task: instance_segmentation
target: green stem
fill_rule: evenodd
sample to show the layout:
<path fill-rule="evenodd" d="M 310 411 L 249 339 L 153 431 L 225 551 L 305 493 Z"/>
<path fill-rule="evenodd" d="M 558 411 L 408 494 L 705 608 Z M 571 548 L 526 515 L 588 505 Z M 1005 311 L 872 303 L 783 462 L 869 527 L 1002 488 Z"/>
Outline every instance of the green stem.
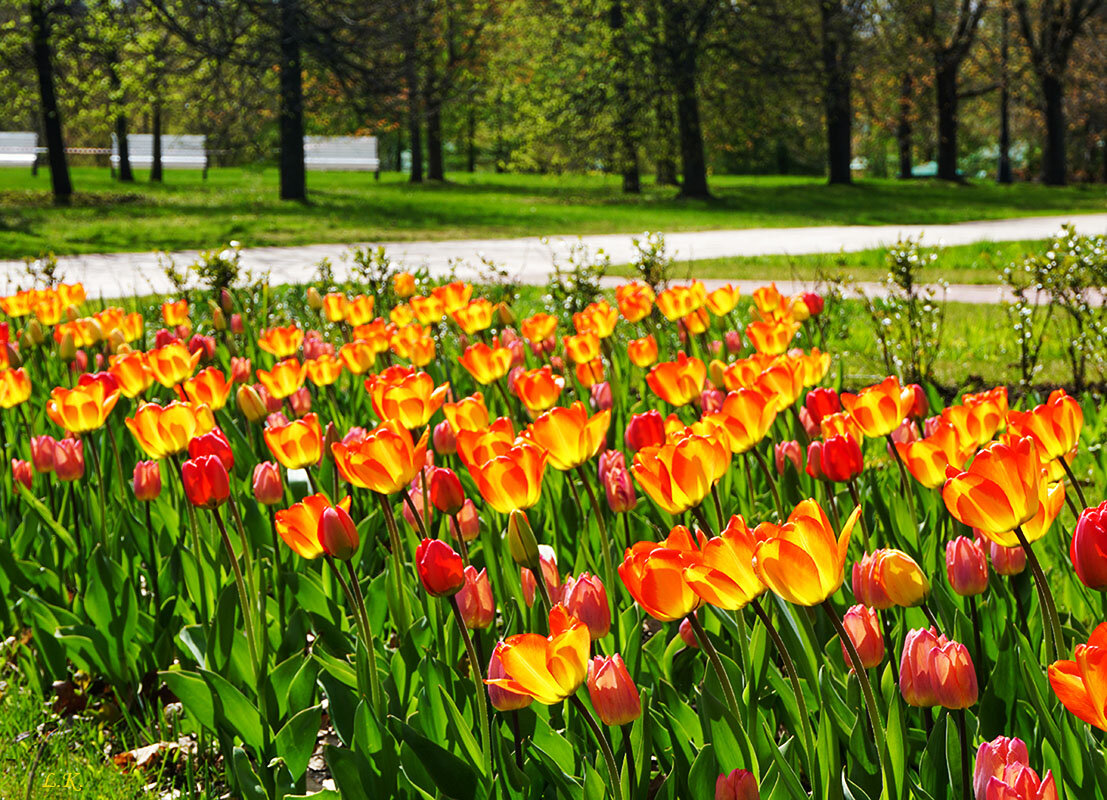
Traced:
<path fill-rule="evenodd" d="M 916 534 L 918 529 L 918 520 L 915 502 L 914 489 L 903 461 L 892 437 L 891 434 L 887 434 L 885 438 L 897 464 L 900 475 L 901 489 L 908 499 Z"/>
<path fill-rule="evenodd" d="M 584 486 L 594 514 L 597 520 L 601 538 L 601 546 L 603 563 L 605 574 L 604 578 L 607 590 L 613 624 L 612 630 L 616 637 L 616 647 L 618 647 L 618 619 L 615 601 L 617 596 L 617 588 L 614 582 L 614 570 L 611 555 L 611 544 L 606 523 L 596 495 L 591 486 L 583 466 L 578 464 L 577 471 Z M 568 482 L 572 482 L 570 477 Z"/>
<path fill-rule="evenodd" d="M 782 502 L 777 489 L 776 484 L 769 467 L 764 457 L 755 446 L 750 450 L 758 462 L 766 478 L 781 522 L 786 519 Z"/>
<path fill-rule="evenodd" d="M 245 633 L 256 680 L 260 680 L 261 674 L 261 667 L 258 657 L 256 635 L 253 619 L 253 615 L 241 569 L 217 506 L 211 509 L 221 536 L 223 544 L 230 562 L 239 598 L 244 621 Z"/>
<path fill-rule="evenodd" d="M 574 694 L 569 699 L 583 717 L 600 746 L 609 774 L 609 780 L 615 800 L 622 800 L 623 796 L 620 777 L 615 759 L 609 743 L 596 721 L 578 696 Z"/>
<path fill-rule="evenodd" d="M 1071 484 L 1077 495 L 1081 508 L 1089 508 L 1082 490 L 1070 466 L 1063 455 L 1055 459 L 1060 462 Z"/>
<path fill-rule="evenodd" d="M 741 720 L 741 714 L 733 687 L 719 656 L 702 625 L 693 612 L 686 617 L 690 624 L 703 651 L 707 656 L 723 689 L 725 699 L 729 709 L 734 716 L 736 720 Z"/>
<path fill-rule="evenodd" d="M 401 497 L 411 512 L 416 522 L 416 526 L 419 532 L 421 539 L 425 539 L 430 538 L 424 522 L 423 515 L 419 513 L 406 487 L 400 490 Z"/>
<path fill-rule="evenodd" d="M 327 555 L 326 559 L 341 588 L 354 615 L 359 636 L 370 660 L 368 668 L 370 683 L 370 697 L 371 703 L 379 718 L 383 718 L 382 696 L 376 662 L 376 654 L 372 632 L 358 581 L 351 562 L 346 562 L 350 578 L 348 583 L 343 578 L 333 556 Z"/>
<path fill-rule="evenodd" d="M 475 688 L 475 701 L 477 706 L 486 774 L 491 779 L 493 775 L 493 768 L 491 742 L 486 696 L 487 691 L 482 678 L 480 665 L 472 639 L 456 602 L 456 596 L 447 599 L 463 641 L 470 664 L 470 670 Z"/>
<path fill-rule="evenodd" d="M 1065 652 L 1064 642 L 1057 610 L 1049 585 L 1037 557 L 1022 531 L 1021 526 L 1017 526 L 1014 531 L 1026 555 L 1038 592 L 1045 620 L 1045 626 L 1050 629 L 1050 636 L 1046 637 L 1046 663 L 1052 663 L 1054 659 L 1054 652 L 1058 657 Z"/>
<path fill-rule="evenodd" d="M 713 483 L 711 488 L 711 492 L 717 520 L 717 528 L 720 532 L 725 529 L 726 524 L 720 497 L 717 484 Z"/>
<path fill-rule="evenodd" d="M 964 709 L 959 709 L 955 712 L 960 742 L 961 767 L 962 781 L 962 800 L 971 800 L 971 789 L 973 781 L 973 774 L 970 764 L 969 744 L 967 736 L 966 713 Z"/>
<path fill-rule="evenodd" d="M 862 512 L 859 518 L 861 528 L 864 547 L 866 553 L 871 553 L 870 540 L 867 523 Z M 860 497 L 854 480 L 850 479 L 847 483 L 848 490 L 854 503 L 857 508 L 861 507 Z"/>
<path fill-rule="evenodd" d="M 86 436 L 84 443 L 84 449 L 90 457 L 96 469 L 98 481 L 98 495 L 101 519 L 100 531 L 101 533 L 101 542 L 105 549 L 108 549 L 106 518 L 106 506 L 105 491 L 101 461 L 96 452 L 95 444 L 90 436 Z"/>
<path fill-rule="evenodd" d="M 394 588 L 398 604 L 395 610 L 397 618 L 394 622 L 401 633 L 406 632 L 411 624 L 411 614 L 403 584 L 403 564 L 400 539 L 395 518 L 387 496 L 379 493 L 378 498 L 386 524 L 389 535 L 393 561 L 392 571 Z"/>

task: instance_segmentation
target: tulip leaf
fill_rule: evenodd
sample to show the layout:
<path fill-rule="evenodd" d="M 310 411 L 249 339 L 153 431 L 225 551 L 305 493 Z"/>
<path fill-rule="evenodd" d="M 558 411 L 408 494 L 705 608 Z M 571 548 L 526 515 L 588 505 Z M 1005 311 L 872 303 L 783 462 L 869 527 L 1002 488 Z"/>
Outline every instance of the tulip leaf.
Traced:
<path fill-rule="evenodd" d="M 444 686 L 439 686 L 444 707 L 450 718 L 451 728 L 461 743 L 466 755 L 472 764 L 476 765 L 482 774 L 484 774 L 484 761 L 483 752 L 472 730 L 474 724 L 467 721 L 451 696 Z"/>
<path fill-rule="evenodd" d="M 376 753 L 371 760 L 359 751 L 327 745 L 324 749 L 325 760 L 341 797 L 392 797 L 396 795 L 395 788 L 397 773 L 394 754 L 390 753 L 386 758 Z"/>
<path fill-rule="evenodd" d="M 722 770 L 716 761 L 712 744 L 706 744 L 698 753 L 692 765 L 688 778 L 689 797 L 706 798 L 714 796 L 716 780 Z"/>
<path fill-rule="evenodd" d="M 455 800 L 469 800 L 476 796 L 478 785 L 478 776 L 470 764 L 424 736 L 409 725 L 394 717 L 390 717 L 390 725 L 394 727 L 402 741 L 410 748 L 438 789 L 442 794 Z"/>
<path fill-rule="evenodd" d="M 324 664 L 324 669 L 318 674 L 318 680 L 322 684 L 324 693 L 328 701 L 328 712 L 333 726 L 341 742 L 347 747 L 352 747 L 354 743 L 355 714 L 357 707 L 356 692 L 351 686 L 338 678 Z M 314 657 L 319 659 L 321 654 L 317 652 Z"/>
<path fill-rule="evenodd" d="M 43 524 L 49 528 L 52 535 L 57 537 L 62 542 L 65 551 L 72 553 L 78 552 L 76 543 L 68 529 L 59 523 L 53 516 L 47 506 L 20 482 L 15 480 L 14 484 L 18 491 L 22 501 L 27 504 Z"/>
<path fill-rule="evenodd" d="M 322 705 L 315 705 L 301 711 L 290 718 L 276 734 L 276 752 L 284 761 L 294 781 L 298 781 L 307 769 L 308 762 L 314 749 L 322 715 Z"/>
<path fill-rule="evenodd" d="M 205 670 L 198 671 L 211 688 L 215 699 L 215 715 L 218 726 L 216 730 L 239 735 L 244 743 L 260 753 L 264 745 L 263 724 L 259 711 L 240 690 L 235 687 L 225 678 L 217 673 Z"/>
<path fill-rule="evenodd" d="M 906 761 L 906 731 L 903 716 L 903 704 L 894 696 L 890 702 L 886 730 L 887 762 L 891 768 L 892 787 L 892 798 L 898 799 L 903 798 L 905 789 Z"/>
<path fill-rule="evenodd" d="M 772 759 L 781 776 L 789 795 L 795 800 L 806 800 L 808 796 L 801 783 L 799 777 L 791 765 L 785 758 L 782 751 L 788 744 L 778 746 L 768 722 L 761 717 L 762 731 L 766 739 L 772 745 L 768 748 Z M 790 739 L 789 743 L 795 740 Z"/>
<path fill-rule="evenodd" d="M 268 800 L 268 795 L 261 783 L 249 757 L 241 747 L 234 747 L 232 761 L 236 780 L 243 800 Z"/>
<path fill-rule="evenodd" d="M 205 728 L 216 732 L 215 711 L 215 700 L 212 689 L 198 673 L 173 670 L 159 672 L 159 676 L 182 704 L 185 710 Z"/>

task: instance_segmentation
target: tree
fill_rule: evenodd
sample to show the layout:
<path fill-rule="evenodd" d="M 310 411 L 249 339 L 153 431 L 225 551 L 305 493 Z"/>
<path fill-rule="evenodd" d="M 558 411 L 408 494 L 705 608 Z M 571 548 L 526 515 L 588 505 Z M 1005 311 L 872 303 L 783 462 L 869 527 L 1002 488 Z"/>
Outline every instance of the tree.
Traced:
<path fill-rule="evenodd" d="M 824 106 L 826 121 L 828 180 L 830 184 L 847 184 L 851 182 L 852 110 L 853 45 L 863 0 L 819 0 L 822 62 L 824 81 Z"/>
<path fill-rule="evenodd" d="M 57 4 L 47 5 L 46 0 L 31 0 L 29 7 L 31 23 L 33 55 L 38 82 L 43 122 L 54 202 L 59 205 L 69 205 L 73 190 L 68 167 L 62 124 L 55 87 L 51 33 L 53 16 L 61 12 Z"/>
<path fill-rule="evenodd" d="M 1089 19 L 1102 8 L 1105 0 L 1036 0 L 1037 9 L 1036 22 L 1033 17 L 1030 0 L 1013 0 L 1018 26 L 1030 52 L 1031 62 L 1042 96 L 1042 111 L 1046 130 L 1042 173 L 1044 182 L 1050 185 L 1063 185 L 1067 182 L 1066 140 L 1067 132 L 1064 105 L 1064 81 L 1073 47 Z"/>

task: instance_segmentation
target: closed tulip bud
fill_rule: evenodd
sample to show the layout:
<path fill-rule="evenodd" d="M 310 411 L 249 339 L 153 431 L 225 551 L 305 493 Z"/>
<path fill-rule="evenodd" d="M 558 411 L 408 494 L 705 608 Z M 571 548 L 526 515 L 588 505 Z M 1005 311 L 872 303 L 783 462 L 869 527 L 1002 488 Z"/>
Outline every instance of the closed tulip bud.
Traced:
<path fill-rule="evenodd" d="M 56 442 L 54 458 L 54 469 L 58 479 L 64 482 L 71 482 L 79 479 L 85 475 L 85 465 L 83 443 L 81 439 L 63 439 Z"/>
<path fill-rule="evenodd" d="M 117 329 L 110 333 L 108 340 L 109 348 L 112 353 L 118 353 L 123 352 L 123 348 L 128 348 L 126 341 L 124 331 Z"/>
<path fill-rule="evenodd" d="M 911 630 L 905 640 L 900 668 L 900 689 L 905 702 L 912 706 L 925 707 L 941 706 L 948 709 L 962 709 L 974 704 L 979 696 L 975 670 L 965 645 L 947 639 L 932 628 Z"/>
<path fill-rule="evenodd" d="M 75 373 L 82 373 L 87 371 L 88 361 L 88 354 L 82 349 L 78 349 L 69 365 L 71 371 Z"/>
<path fill-rule="evenodd" d="M 189 341 L 188 347 L 190 354 L 200 353 L 202 361 L 211 361 L 214 357 L 216 344 L 214 337 L 194 334 Z"/>
<path fill-rule="evenodd" d="M 865 554 L 862 559 L 854 564 L 852 575 L 852 587 L 855 597 L 863 604 L 881 610 L 895 606 L 910 607 L 922 604 L 930 593 L 929 581 L 917 563 L 907 553 L 894 549 L 881 549 L 869 554 Z"/>
<path fill-rule="evenodd" d="M 311 412 L 312 403 L 310 391 L 305 385 L 294 392 L 287 398 L 294 414 L 299 418 Z"/>
<path fill-rule="evenodd" d="M 410 492 L 411 501 L 411 505 L 407 504 L 406 502 L 401 505 L 402 515 L 406 523 L 416 532 L 420 532 L 420 523 L 416 521 L 415 512 L 413 512 L 411 506 L 414 506 L 422 523 L 423 527 L 429 528 L 431 523 L 429 511 L 424 508 L 424 499 L 421 490 Z"/>
<path fill-rule="evenodd" d="M 783 475 L 785 471 L 785 466 L 787 462 L 791 462 L 797 473 L 803 471 L 803 455 L 802 450 L 798 442 L 794 440 L 788 440 L 774 445 L 774 457 L 776 469 L 779 475 Z"/>
<path fill-rule="evenodd" d="M 1099 506 L 1082 511 L 1077 522 L 1070 547 L 1070 557 L 1077 576 L 1088 588 L 1098 591 L 1107 590 L 1107 500 Z"/>
<path fill-rule="evenodd" d="M 206 455 L 184 461 L 181 470 L 182 480 L 187 498 L 195 506 L 205 508 L 215 508 L 225 502 L 229 497 L 229 476 L 223 463 L 217 456 Z"/>
<path fill-rule="evenodd" d="M 713 414 L 721 411 L 726 396 L 724 392 L 718 389 L 712 387 L 708 387 L 700 394 L 700 408 L 702 414 Z"/>
<path fill-rule="evenodd" d="M 742 769 L 736 769 L 728 774 L 720 774 L 717 779 L 715 791 L 715 800 L 760 800 L 759 792 L 756 778 L 752 772 Z"/>
<path fill-rule="evenodd" d="M 740 332 L 732 330 L 726 332 L 724 339 L 728 353 L 732 355 L 738 355 L 742 350 L 744 345 Z"/>
<path fill-rule="evenodd" d="M 324 552 L 333 557 L 342 560 L 348 560 L 354 556 L 359 546 L 359 536 L 355 525 L 347 511 L 340 506 L 329 506 L 323 511 L 318 524 L 318 541 Z"/>
<path fill-rule="evenodd" d="M 587 683 L 590 698 L 593 706 L 603 723 L 610 726 L 620 726 L 638 719 L 641 715 L 641 703 L 639 693 L 620 655 L 616 654 L 608 658 L 597 655 L 589 665 Z"/>
<path fill-rule="evenodd" d="M 231 330 L 233 334 L 240 335 L 244 333 L 244 326 L 241 314 L 239 313 L 235 313 L 231 315 Z"/>
<path fill-rule="evenodd" d="M 637 502 L 635 491 L 629 472 L 623 468 L 616 467 L 608 470 L 605 476 L 603 483 L 608 504 L 613 513 L 625 513 L 633 509 Z"/>
<path fill-rule="evenodd" d="M 599 454 L 598 463 L 598 472 L 601 483 L 606 479 L 606 475 L 611 469 L 616 468 L 626 469 L 626 463 L 624 454 L 620 451 L 614 450 L 604 450 Z"/>
<path fill-rule="evenodd" d="M 33 319 L 27 324 L 26 332 L 31 342 L 35 346 L 41 346 L 45 340 L 45 335 L 43 327 L 37 319 Z"/>
<path fill-rule="evenodd" d="M 496 305 L 496 310 L 500 324 L 503 325 L 509 325 L 515 323 L 515 315 L 510 306 L 505 303 L 501 302 Z"/>
<path fill-rule="evenodd" d="M 552 603 L 560 602 L 562 591 L 557 565 L 556 554 L 549 545 L 539 545 L 538 549 L 542 575 Z M 521 577 L 524 599 L 528 607 L 533 605 L 537 588 L 534 573 L 530 568 L 521 568 Z"/>
<path fill-rule="evenodd" d="M 77 350 L 74 338 L 72 333 L 67 331 L 63 336 L 59 344 L 58 349 L 59 357 L 66 361 L 71 361 L 75 358 Z"/>
<path fill-rule="evenodd" d="M 825 306 L 825 302 L 823 297 L 815 293 L 804 293 L 801 297 L 802 301 L 807 308 L 810 315 L 815 316 L 821 314 Z"/>
<path fill-rule="evenodd" d="M 229 441 L 223 432 L 218 427 L 205 434 L 191 439 L 188 445 L 189 457 L 194 459 L 206 455 L 213 455 L 220 459 L 228 473 L 233 470 L 234 462 L 234 457 Z"/>
<path fill-rule="evenodd" d="M 309 286 L 306 292 L 307 303 L 310 309 L 314 311 L 320 311 L 323 307 L 323 299 L 319 291 L 313 286 Z"/>
<path fill-rule="evenodd" d="M 960 596 L 973 596 L 981 594 L 987 589 L 988 581 L 987 559 L 982 547 L 971 539 L 960 536 L 946 544 L 946 562 L 947 574 L 951 588 Z"/>
<path fill-rule="evenodd" d="M 612 390 L 609 382 L 603 381 L 590 386 L 590 392 L 591 404 L 596 411 L 603 411 L 611 409 L 613 404 Z"/>
<path fill-rule="evenodd" d="M 134 466 L 132 483 L 135 499 L 141 502 L 147 502 L 155 500 L 160 494 L 162 487 L 162 483 L 159 463 L 154 460 L 138 461 Z"/>
<path fill-rule="evenodd" d="M 179 341 L 178 335 L 166 329 L 162 328 L 155 333 L 155 347 L 160 348 Z"/>
<path fill-rule="evenodd" d="M 252 491 L 256 500 L 265 505 L 274 505 L 282 501 L 283 495 L 283 489 L 280 471 L 276 463 L 271 461 L 257 463 L 253 471 L 252 482 Z"/>
<path fill-rule="evenodd" d="M 457 452 L 457 444 L 456 435 L 448 421 L 442 421 L 436 425 L 433 431 L 433 445 L 434 451 L 441 455 L 451 455 Z"/>
<path fill-rule="evenodd" d="M 48 435 L 31 437 L 31 448 L 32 462 L 35 472 L 42 474 L 54 472 L 56 440 Z"/>
<path fill-rule="evenodd" d="M 601 639 L 608 635 L 611 625 L 611 612 L 605 587 L 598 577 L 583 572 L 575 578 L 567 576 L 562 593 L 562 601 L 571 615 L 585 624 L 588 628 L 592 640 Z"/>
<path fill-rule="evenodd" d="M 250 380 L 252 373 L 252 366 L 250 358 L 240 357 L 232 357 L 231 362 L 231 379 L 232 383 L 244 383 Z"/>
<path fill-rule="evenodd" d="M 838 394 L 833 388 L 814 388 L 806 395 L 804 406 L 814 421 L 816 426 L 820 425 L 823 418 L 830 415 L 841 411 L 841 402 Z"/>
<path fill-rule="evenodd" d="M 910 384 L 904 389 L 911 394 L 911 403 L 908 412 L 909 417 L 915 419 L 925 419 L 929 411 L 929 402 L 924 390 L 919 384 Z"/>
<path fill-rule="evenodd" d="M 982 547 L 987 546 L 992 567 L 999 576 L 1014 576 L 1022 573 L 1026 567 L 1026 551 L 1019 545 L 1011 547 L 1004 546 L 988 540 L 978 534 L 977 543 Z"/>
<path fill-rule="evenodd" d="M 487 629 L 495 619 L 495 605 L 490 583 L 485 569 L 478 571 L 471 565 L 464 568 L 464 584 L 455 596 L 455 602 L 468 629 Z"/>
<path fill-rule="evenodd" d="M 863 457 L 858 443 L 851 434 L 832 436 L 825 440 L 821 449 L 821 462 L 822 472 L 827 479 L 836 482 L 847 482 L 860 475 L 863 469 Z"/>
<path fill-rule="evenodd" d="M 266 406 L 256 390 L 250 385 L 244 384 L 236 391 L 236 403 L 241 413 L 251 422 L 258 422 L 264 419 L 268 413 Z"/>
<path fill-rule="evenodd" d="M 507 530 L 507 541 L 509 553 L 517 565 L 535 570 L 539 564 L 539 555 L 538 544 L 525 512 L 517 509 L 510 512 Z"/>
<path fill-rule="evenodd" d="M 26 330 L 19 335 L 19 343 L 22 348 L 29 350 L 35 346 L 35 342 Z"/>
<path fill-rule="evenodd" d="M 475 540 L 479 534 L 480 526 L 480 520 L 475 506 L 471 499 L 466 499 L 456 517 L 451 518 L 449 524 L 451 534 L 456 538 L 462 538 L 467 543 Z M 461 525 L 459 531 L 457 522 Z"/>
<path fill-rule="evenodd" d="M 423 539 L 417 547 L 416 556 L 416 565 L 421 580 L 429 595 L 440 597 L 451 596 L 457 593 L 465 583 L 464 566 L 461 556 L 441 540 Z"/>
<path fill-rule="evenodd" d="M 217 331 L 225 331 L 227 327 L 227 321 L 223 310 L 217 307 L 212 310 L 212 326 Z"/>
<path fill-rule="evenodd" d="M 708 369 L 708 378 L 712 387 L 719 389 L 725 389 L 725 373 L 727 366 L 724 362 L 718 359 L 715 359 L 709 362 Z"/>
<path fill-rule="evenodd" d="M 827 479 L 822 469 L 822 460 L 823 442 L 816 440 L 810 442 L 807 453 L 806 471 L 809 476 L 818 480 L 825 480 Z"/>
<path fill-rule="evenodd" d="M 692 625 L 689 619 L 685 618 L 681 622 L 679 626 L 678 633 L 686 647 L 693 649 L 699 649 L 700 645 Z"/>
<path fill-rule="evenodd" d="M 822 433 L 820 425 L 816 422 L 809 412 L 806 407 L 800 406 L 798 413 L 799 419 L 802 426 L 809 439 L 814 439 L 820 437 Z"/>
<path fill-rule="evenodd" d="M 230 292 L 227 288 L 222 288 L 220 294 L 220 306 L 225 313 L 229 313 L 233 307 L 233 299 Z"/>
<path fill-rule="evenodd" d="M 843 625 L 859 655 L 862 664 L 867 670 L 879 666 L 883 661 L 885 650 L 885 644 L 879 620 L 876 611 L 858 603 L 849 609 L 843 617 Z M 853 669 L 845 643 L 840 643 L 842 648 L 843 656 L 852 673 Z"/>
<path fill-rule="evenodd" d="M 429 482 L 429 492 L 431 501 L 437 510 L 443 513 L 452 515 L 458 513 L 464 505 L 465 497 L 459 478 L 453 471 L 447 468 L 435 468 L 431 474 Z"/>
<path fill-rule="evenodd" d="M 19 494 L 17 484 L 22 484 L 30 491 L 32 487 L 33 473 L 31 463 L 27 461 L 13 458 L 11 461 L 11 466 L 13 482 L 13 493 Z"/>
<path fill-rule="evenodd" d="M 1058 795 L 1052 773 L 1048 771 L 1044 779 L 1039 779 L 1037 774 L 1029 765 L 1029 754 L 1025 743 L 1020 739 L 1000 736 L 995 739 L 981 744 L 977 752 L 973 781 L 973 792 L 975 800 L 1057 800 Z"/>
<path fill-rule="evenodd" d="M 509 677 L 500 658 L 501 649 L 504 645 L 501 641 L 494 649 L 487 670 L 487 688 L 490 704 L 498 711 L 511 711 L 525 708 L 531 704 L 532 700 L 530 696 L 508 690 L 488 682 Z"/>
<path fill-rule="evenodd" d="M 647 446 L 659 446 L 665 443 L 665 432 L 664 419 L 657 410 L 652 410 L 632 416 L 627 424 L 624 439 L 629 450 L 636 452 Z"/>

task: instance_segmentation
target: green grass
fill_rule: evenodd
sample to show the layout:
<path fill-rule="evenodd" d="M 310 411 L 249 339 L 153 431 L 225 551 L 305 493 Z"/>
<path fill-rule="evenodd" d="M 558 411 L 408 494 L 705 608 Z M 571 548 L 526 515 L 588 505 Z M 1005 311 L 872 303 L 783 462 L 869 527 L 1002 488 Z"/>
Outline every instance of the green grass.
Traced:
<path fill-rule="evenodd" d="M 776 255 L 697 260 L 676 263 L 675 274 L 681 278 L 718 279 L 730 280 L 749 279 L 797 280 L 806 281 L 837 278 L 860 281 L 883 281 L 889 272 L 886 264 L 887 248 L 879 248 L 854 252 L 795 255 Z M 1041 249 L 1045 242 L 1032 240 L 1009 242 L 983 242 L 941 248 L 936 264 L 918 270 L 919 280 L 931 283 L 943 278 L 951 283 L 978 284 L 993 284 L 999 282 L 999 275 L 1007 265 Z M 618 265 L 609 270 L 612 275 L 635 276 L 633 265 Z"/>
<path fill-rule="evenodd" d="M 114 183 L 105 168 L 82 167 L 72 170 L 77 194 L 70 208 L 52 207 L 46 170 L 34 178 L 25 169 L 0 169 L 0 258 L 28 257 L 51 251 L 60 254 L 210 247 L 235 239 L 246 245 L 287 245 L 326 242 L 502 237 L 549 234 L 665 231 L 834 224 L 941 223 L 1016 216 L 1102 211 L 1107 209 L 1107 188 L 1088 185 L 1054 188 L 1033 184 L 998 186 L 989 182 L 954 185 L 933 181 L 864 180 L 851 187 L 827 186 L 821 178 L 798 176 L 715 176 L 711 182 L 716 198 L 707 202 L 675 200 L 674 189 L 647 184 L 641 196 L 627 198 L 620 193 L 618 177 L 591 175 L 551 176 L 453 173 L 448 184 L 412 187 L 399 175 L 389 172 L 378 182 L 366 173 L 309 173 L 310 204 L 279 202 L 275 169 L 213 169 L 205 182 L 196 171 L 168 171 L 165 186 L 150 185 L 143 170 L 133 185 Z"/>

